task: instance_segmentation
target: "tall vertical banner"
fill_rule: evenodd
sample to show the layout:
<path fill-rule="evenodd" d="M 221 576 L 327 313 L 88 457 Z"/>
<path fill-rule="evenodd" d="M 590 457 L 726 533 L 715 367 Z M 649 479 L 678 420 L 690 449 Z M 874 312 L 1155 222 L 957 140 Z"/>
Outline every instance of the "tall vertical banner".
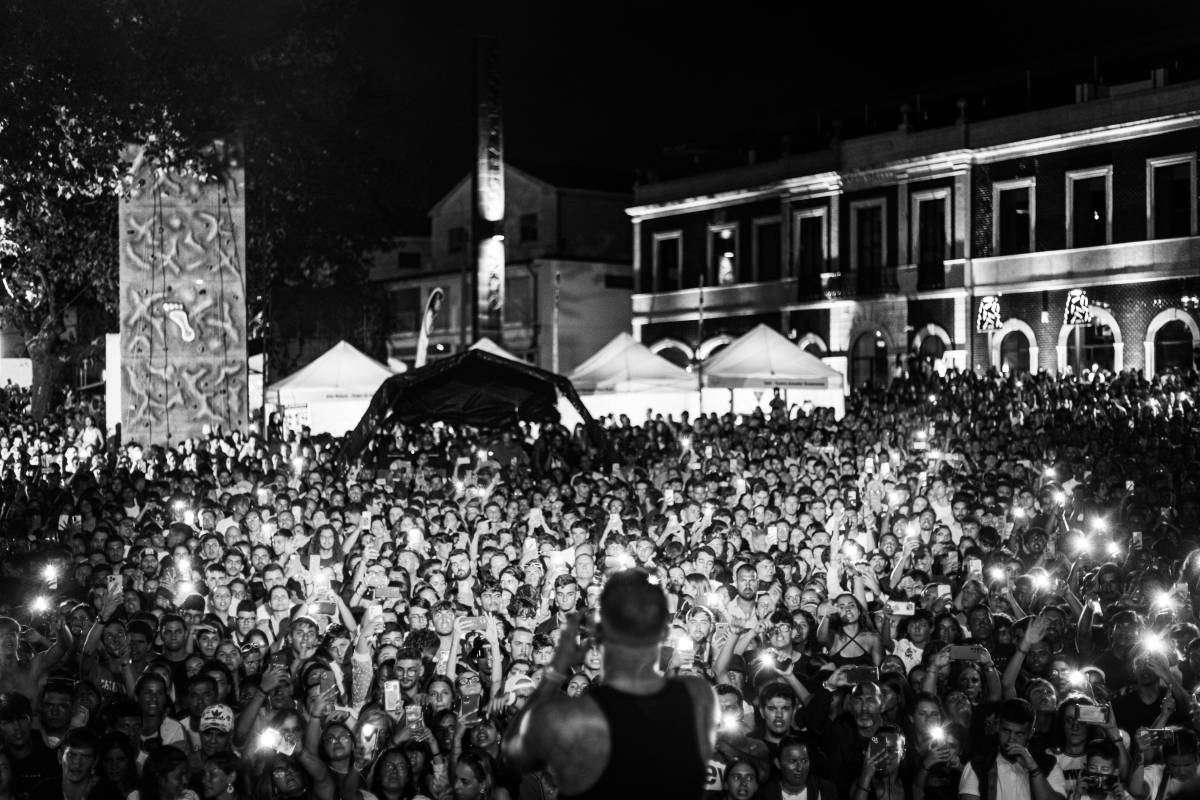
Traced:
<path fill-rule="evenodd" d="M 419 331 L 414 366 L 418 369 L 426 364 L 430 333 L 432 332 L 435 320 L 441 309 L 444 299 L 444 290 L 438 286 L 429 295 L 422 318 Z"/>
<path fill-rule="evenodd" d="M 505 202 L 504 167 L 502 137 L 501 68 L 501 51 L 498 39 L 482 37 L 477 40 L 476 64 L 477 146 L 474 180 L 475 195 L 473 226 L 476 261 L 476 306 L 474 324 L 475 340 L 486 336 L 502 344 L 502 321 L 504 298 L 505 255 L 503 233 Z"/>
<path fill-rule="evenodd" d="M 130 148 L 125 154 L 134 177 L 131 193 L 119 203 L 120 349 L 121 418 L 123 439 L 149 444 L 173 443 L 199 434 L 204 425 L 229 430 L 247 428 L 247 361 L 245 279 L 245 184 L 240 149 L 218 141 L 212 154 L 224 167 L 221 180 L 205 183 L 160 169 L 145 161 L 139 148 Z"/>

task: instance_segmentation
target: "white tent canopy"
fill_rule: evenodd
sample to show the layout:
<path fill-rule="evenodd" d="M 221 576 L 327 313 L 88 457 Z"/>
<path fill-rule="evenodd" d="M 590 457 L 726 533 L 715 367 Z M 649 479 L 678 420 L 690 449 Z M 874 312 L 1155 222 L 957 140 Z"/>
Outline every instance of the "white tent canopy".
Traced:
<path fill-rule="evenodd" d="M 268 386 L 266 394 L 267 404 L 281 410 L 287 427 L 309 426 L 313 434 L 328 433 L 340 436 L 355 426 L 364 413 L 375 392 L 386 379 L 394 374 L 391 369 L 366 355 L 343 340 L 304 368 Z"/>
<path fill-rule="evenodd" d="M 469 347 L 469 349 L 477 349 L 505 358 L 515 361 L 521 361 L 516 356 L 506 350 L 487 336 L 481 338 Z"/>
<path fill-rule="evenodd" d="M 649 392 L 696 391 L 696 381 L 684 370 L 655 354 L 628 334 L 622 331 L 596 353 L 578 366 L 568 377 L 580 393 L 599 392 Z"/>
<path fill-rule="evenodd" d="M 761 404 L 763 390 L 777 388 L 788 392 L 790 399 L 808 400 L 819 406 L 833 407 L 839 417 L 844 413 L 843 377 L 839 372 L 794 344 L 782 335 L 764 324 L 760 324 L 705 361 L 703 366 L 705 386 L 752 391 L 755 405 Z"/>
<path fill-rule="evenodd" d="M 834 388 L 843 386 L 841 374 L 764 324 L 760 324 L 707 360 L 704 365 L 704 377 L 706 386 L 730 388 L 772 388 L 776 387 L 819 388 Z"/>

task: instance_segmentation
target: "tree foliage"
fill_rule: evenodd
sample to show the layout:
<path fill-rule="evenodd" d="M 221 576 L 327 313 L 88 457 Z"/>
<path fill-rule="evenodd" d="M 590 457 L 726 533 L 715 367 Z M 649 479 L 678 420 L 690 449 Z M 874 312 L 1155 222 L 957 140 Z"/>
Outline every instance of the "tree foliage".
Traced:
<path fill-rule="evenodd" d="M 118 294 L 117 199 L 129 184 L 128 166 L 120 157 L 125 145 L 140 144 L 159 168 L 210 176 L 218 167 L 205 155 L 214 139 L 240 138 L 244 146 L 247 187 L 247 261 L 250 298 L 274 283 L 313 285 L 362 274 L 365 253 L 387 243 L 395 206 L 382 156 L 394 145 L 357 121 L 374 112 L 370 83 L 353 41 L 358 12 L 353 2 L 310 0 L 8 0 L 0 6 L 0 278 L 0 316 L 23 332 L 43 381 L 56 381 L 53 362 L 65 363 L 71 354 L 63 335 L 67 307 L 90 305 L 115 313 Z"/>

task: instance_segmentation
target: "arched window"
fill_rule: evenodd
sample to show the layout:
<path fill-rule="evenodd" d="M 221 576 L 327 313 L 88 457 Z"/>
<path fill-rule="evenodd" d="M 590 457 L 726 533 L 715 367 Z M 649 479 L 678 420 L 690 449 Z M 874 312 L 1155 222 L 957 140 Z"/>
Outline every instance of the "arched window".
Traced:
<path fill-rule="evenodd" d="M 932 361 L 940 360 L 944 355 L 947 347 L 940 337 L 936 336 L 925 336 L 921 342 L 918 351 L 918 356 L 922 359 Z"/>
<path fill-rule="evenodd" d="M 1171 370 L 1187 371 L 1193 367 L 1195 342 L 1190 329 L 1182 320 L 1175 319 L 1164 324 L 1154 335 L 1155 371 L 1160 372 Z"/>
<path fill-rule="evenodd" d="M 666 346 L 655 353 L 675 365 L 688 370 L 692 364 L 690 354 L 674 346 Z"/>
<path fill-rule="evenodd" d="M 1073 373 L 1077 375 L 1096 366 L 1103 370 L 1113 370 L 1115 366 L 1115 342 L 1112 330 L 1109 326 L 1102 323 L 1094 323 L 1086 325 L 1077 326 L 1068 334 L 1066 355 L 1068 364 Z"/>
<path fill-rule="evenodd" d="M 889 378 L 888 355 L 887 342 L 880 333 L 869 331 L 862 334 L 856 339 L 852 348 L 850 369 L 853 386 L 872 385 L 887 385 Z"/>
<path fill-rule="evenodd" d="M 1029 341 L 1025 334 L 1018 330 L 1012 330 L 1003 337 L 1000 344 L 1000 370 L 1006 374 L 1019 374 L 1029 372 L 1031 362 Z"/>

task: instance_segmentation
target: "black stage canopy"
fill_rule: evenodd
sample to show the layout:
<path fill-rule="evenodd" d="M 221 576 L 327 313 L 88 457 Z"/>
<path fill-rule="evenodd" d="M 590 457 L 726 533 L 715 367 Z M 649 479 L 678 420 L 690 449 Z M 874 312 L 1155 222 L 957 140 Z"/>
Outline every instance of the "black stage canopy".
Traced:
<path fill-rule="evenodd" d="M 596 429 L 594 421 L 567 377 L 478 349 L 469 349 L 414 370 L 388 378 L 376 392 L 365 414 L 348 437 L 339 454 L 342 463 L 356 461 L 378 431 L 395 423 L 417 423 L 439 421 L 485 428 L 497 428 L 515 424 L 518 420 L 544 423 L 558 420 L 557 403 L 560 391 L 577 410 L 591 433 Z"/>

